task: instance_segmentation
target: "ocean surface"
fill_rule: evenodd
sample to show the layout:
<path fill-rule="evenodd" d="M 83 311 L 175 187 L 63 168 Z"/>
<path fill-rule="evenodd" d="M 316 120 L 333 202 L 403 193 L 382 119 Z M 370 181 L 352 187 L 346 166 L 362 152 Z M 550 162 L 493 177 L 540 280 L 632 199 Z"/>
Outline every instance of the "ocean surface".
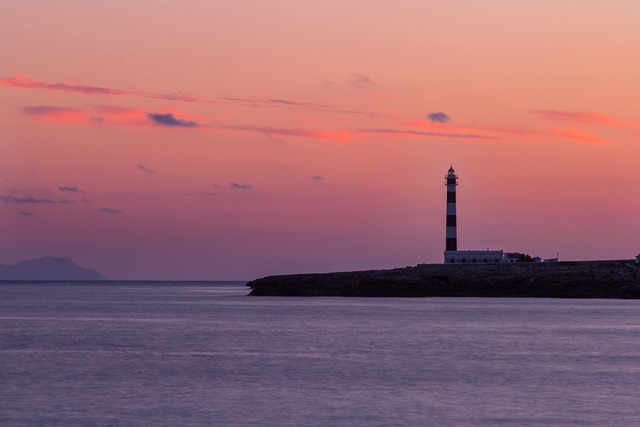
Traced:
<path fill-rule="evenodd" d="M 305 426 L 640 426 L 640 301 L 592 300 L 433 298 L 426 299 L 300 298 L 247 297 L 248 290 L 240 282 L 190 282 L 16 283 L 0 282 L 0 426 Z"/>

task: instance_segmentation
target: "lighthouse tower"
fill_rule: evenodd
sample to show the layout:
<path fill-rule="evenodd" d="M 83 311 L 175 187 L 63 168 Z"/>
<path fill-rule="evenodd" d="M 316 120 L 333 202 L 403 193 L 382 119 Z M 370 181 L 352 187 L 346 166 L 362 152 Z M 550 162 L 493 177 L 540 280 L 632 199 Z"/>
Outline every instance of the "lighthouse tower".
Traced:
<path fill-rule="evenodd" d="M 458 177 L 451 166 L 445 178 L 445 182 L 447 190 L 446 229 L 446 248 L 444 254 L 444 261 L 446 264 L 453 263 L 495 263 L 506 262 L 503 250 L 469 250 L 459 251 L 457 245 L 457 227 L 456 204 L 456 188 L 458 184 Z"/>
<path fill-rule="evenodd" d="M 455 171 L 451 165 L 445 178 L 446 182 L 447 192 L 446 224 L 446 251 L 457 251 L 457 231 L 456 224 L 457 226 L 456 215 L 456 187 L 458 184 L 458 177 L 455 173 Z"/>

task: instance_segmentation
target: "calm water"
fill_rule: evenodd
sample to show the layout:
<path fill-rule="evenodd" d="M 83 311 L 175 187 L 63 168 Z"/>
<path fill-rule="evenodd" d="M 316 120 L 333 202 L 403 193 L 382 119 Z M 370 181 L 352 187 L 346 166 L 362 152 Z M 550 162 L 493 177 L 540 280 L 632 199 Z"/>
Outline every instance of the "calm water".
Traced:
<path fill-rule="evenodd" d="M 246 288 L 237 283 L 198 284 L 184 283 L 34 284 L 0 284 L 0 426 L 527 426 L 639 426 L 640 420 L 640 301 L 513 299 L 454 299 L 262 298 L 246 297 Z"/>

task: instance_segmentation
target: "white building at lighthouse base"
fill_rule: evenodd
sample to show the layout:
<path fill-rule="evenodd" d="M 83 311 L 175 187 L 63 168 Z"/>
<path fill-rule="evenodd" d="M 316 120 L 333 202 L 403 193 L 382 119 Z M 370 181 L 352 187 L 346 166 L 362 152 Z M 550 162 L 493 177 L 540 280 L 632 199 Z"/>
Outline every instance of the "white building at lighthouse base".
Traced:
<path fill-rule="evenodd" d="M 445 263 L 449 264 L 453 263 L 458 264 L 470 263 L 474 264 L 483 263 L 502 263 L 506 262 L 504 252 L 501 250 L 488 250 L 484 251 L 480 250 L 466 250 L 464 251 L 445 251 L 444 254 Z"/>

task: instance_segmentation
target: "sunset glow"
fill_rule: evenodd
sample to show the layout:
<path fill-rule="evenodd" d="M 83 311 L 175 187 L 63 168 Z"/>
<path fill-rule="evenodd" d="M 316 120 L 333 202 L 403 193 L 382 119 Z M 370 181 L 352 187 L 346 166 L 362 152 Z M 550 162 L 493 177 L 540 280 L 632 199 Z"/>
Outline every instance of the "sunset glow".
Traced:
<path fill-rule="evenodd" d="M 61 2 L 8 0 L 0 3 L 0 166 L 0 264 L 47 256 L 66 256 L 113 279 L 250 279 L 269 274 L 382 268 L 441 262 L 445 235 L 445 173 L 452 163 L 460 177 L 458 193 L 458 244 L 460 249 L 500 249 L 568 260 L 634 258 L 640 251 L 640 120 L 638 104 L 640 97 L 640 3 L 633 1 L 590 2 L 418 1 L 270 1 L 98 2 L 74 0 Z"/>

